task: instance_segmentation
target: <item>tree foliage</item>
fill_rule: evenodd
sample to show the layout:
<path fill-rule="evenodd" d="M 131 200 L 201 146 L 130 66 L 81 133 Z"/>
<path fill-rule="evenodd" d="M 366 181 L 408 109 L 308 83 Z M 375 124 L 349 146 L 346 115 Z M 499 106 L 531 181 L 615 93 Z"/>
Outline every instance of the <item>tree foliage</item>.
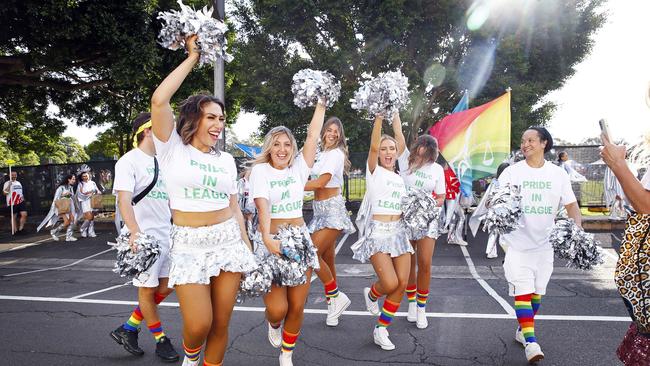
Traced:
<path fill-rule="evenodd" d="M 161 23 L 156 18 L 159 12 L 178 7 L 175 0 L 5 0 L 0 8 L 0 110 L 0 130 L 6 130 L 10 127 L 25 126 L 28 139 L 5 137 L 13 148 L 15 143 L 38 152 L 41 148 L 30 134 L 46 130 L 44 143 L 56 141 L 64 129 L 63 119 L 68 118 L 80 125 L 92 126 L 109 124 L 117 135 L 119 154 L 130 150 L 129 138 L 132 120 L 139 112 L 149 110 L 151 93 L 170 71 L 185 58 L 183 52 L 163 49 L 155 42 Z M 198 91 L 212 90 L 212 67 L 204 67 L 192 73 L 177 94 L 174 103 Z M 227 97 L 227 112 L 233 119 L 239 111 L 239 102 Z M 200 7 L 210 4 L 210 0 L 185 0 L 184 3 Z M 57 105 L 59 113 L 47 113 L 48 105 Z M 226 89 L 232 84 L 233 75 L 226 75 Z"/>
<path fill-rule="evenodd" d="M 356 90 L 364 74 L 401 69 L 410 80 L 411 104 L 402 114 L 408 139 L 412 140 L 451 111 L 464 89 L 468 89 L 472 98 L 470 107 L 496 98 L 512 87 L 512 142 L 516 144 L 523 129 L 528 126 L 545 124 L 556 106 L 543 100 L 545 94 L 562 86 L 563 82 L 574 73 L 574 67 L 591 50 L 593 32 L 602 25 L 605 17 L 596 10 L 603 0 L 570 0 L 526 1 L 497 8 L 476 8 L 480 2 L 447 0 L 439 1 L 371 0 L 308 1 L 274 0 L 238 0 L 233 12 L 239 26 L 239 42 L 236 48 L 236 86 L 233 90 L 246 110 L 254 110 L 266 116 L 262 124 L 262 133 L 281 123 L 289 127 L 302 138 L 312 110 L 299 110 L 293 104 L 290 89 L 292 74 L 305 67 L 327 70 L 340 78 L 343 92 L 339 101 L 328 113 L 339 116 L 344 122 L 352 149 L 365 151 L 370 131 L 364 115 L 351 109 L 348 101 Z M 491 13 L 484 23 L 477 26 L 476 17 L 483 9 Z"/>

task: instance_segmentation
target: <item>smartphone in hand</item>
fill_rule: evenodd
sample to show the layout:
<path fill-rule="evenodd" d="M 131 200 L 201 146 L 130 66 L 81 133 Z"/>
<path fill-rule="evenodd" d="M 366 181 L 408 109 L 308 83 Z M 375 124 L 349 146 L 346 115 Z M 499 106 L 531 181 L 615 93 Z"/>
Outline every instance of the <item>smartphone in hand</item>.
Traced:
<path fill-rule="evenodd" d="M 609 129 L 607 122 L 606 123 L 605 119 L 600 119 L 599 122 L 599 124 L 602 134 L 607 138 L 608 142 L 613 143 L 612 136 Z"/>

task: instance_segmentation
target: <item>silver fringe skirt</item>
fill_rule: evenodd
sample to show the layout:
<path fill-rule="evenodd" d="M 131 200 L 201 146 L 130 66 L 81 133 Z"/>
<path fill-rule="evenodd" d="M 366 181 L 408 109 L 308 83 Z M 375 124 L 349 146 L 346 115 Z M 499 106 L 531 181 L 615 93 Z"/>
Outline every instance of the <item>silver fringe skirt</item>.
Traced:
<path fill-rule="evenodd" d="M 255 256 L 259 264 L 265 263 L 267 265 L 259 267 L 272 272 L 273 284 L 279 286 L 284 286 L 293 287 L 304 284 L 307 280 L 311 280 L 306 277 L 306 273 L 311 267 L 314 271 L 319 269 L 319 262 L 317 254 L 317 250 L 312 241 L 307 226 L 303 225 L 296 228 L 300 231 L 300 243 L 294 247 L 300 247 L 299 253 L 300 257 L 299 261 L 290 259 L 283 255 L 278 256 L 270 253 L 261 239 L 261 235 L 257 236 L 254 245 Z M 281 232 L 275 238 L 282 240 Z M 283 243 L 280 248 L 284 247 Z"/>
<path fill-rule="evenodd" d="M 375 253 L 385 253 L 394 258 L 407 253 L 414 254 L 413 248 L 407 237 L 406 229 L 402 220 L 390 222 L 382 222 L 371 219 L 367 229 L 367 233 L 363 241 L 357 248 L 353 248 L 353 258 L 363 263 L 367 262 Z"/>
<path fill-rule="evenodd" d="M 315 200 L 313 202 L 313 217 L 308 226 L 309 232 L 313 233 L 324 228 L 328 228 L 332 229 L 341 230 L 345 233 L 350 234 L 357 232 L 350 218 L 350 216 L 345 206 L 345 201 L 341 195 L 337 195 L 328 199 L 319 201 Z"/>
<path fill-rule="evenodd" d="M 222 223 L 197 228 L 173 225 L 171 232 L 171 245 L 170 252 L 171 264 L 168 287 L 172 288 L 174 285 L 193 284 L 210 284 L 210 277 L 218 276 L 221 271 L 232 272 L 246 272 L 254 270 L 257 266 L 253 253 L 248 248 L 242 239 L 239 224 L 232 218 Z"/>

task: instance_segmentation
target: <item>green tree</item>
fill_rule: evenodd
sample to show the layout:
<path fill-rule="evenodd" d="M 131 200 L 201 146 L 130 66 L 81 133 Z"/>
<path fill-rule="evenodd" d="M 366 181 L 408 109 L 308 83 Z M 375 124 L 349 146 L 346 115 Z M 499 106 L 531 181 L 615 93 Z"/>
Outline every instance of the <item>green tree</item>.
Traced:
<path fill-rule="evenodd" d="M 182 51 L 173 52 L 162 48 L 155 42 L 161 25 L 156 18 L 159 12 L 179 7 L 174 0 L 117 0 L 113 1 L 95 0 L 6 0 L 0 8 L 0 110 L 0 130 L 6 130 L 10 127 L 30 125 L 27 134 L 46 130 L 42 144 L 50 144 L 49 150 L 31 146 L 42 142 L 34 138 L 22 141 L 20 136 L 9 143 L 17 142 L 36 151 L 54 152 L 51 145 L 64 130 L 63 117 L 85 126 L 110 125 L 119 136 L 118 145 L 120 155 L 129 150 L 128 137 L 132 120 L 139 112 L 148 110 L 150 97 L 157 85 L 185 57 Z M 177 95 L 175 103 L 198 91 L 212 89 L 212 67 L 204 67 L 192 73 Z M 233 121 L 239 111 L 239 102 L 227 97 L 227 112 Z M 210 4 L 209 0 L 188 0 L 184 3 L 199 7 Z M 47 113 L 47 107 L 53 104 L 60 108 L 57 114 Z M 230 74 L 226 76 L 226 89 L 232 85 L 234 76 Z"/>
<path fill-rule="evenodd" d="M 116 133 L 112 128 L 98 134 L 97 139 L 88 144 L 85 148 L 86 153 L 89 155 L 91 160 L 108 160 L 112 159 L 116 156 L 119 156 L 120 151 L 117 140 L 121 134 Z"/>
<path fill-rule="evenodd" d="M 470 105 L 477 105 L 500 96 L 508 87 L 512 88 L 512 133 L 514 146 L 525 127 L 535 124 L 544 125 L 556 106 L 542 99 L 547 93 L 560 87 L 565 80 L 574 73 L 574 66 L 591 50 L 593 32 L 603 24 L 604 16 L 596 10 L 603 0 L 566 0 L 526 1 L 525 5 L 488 9 L 491 13 L 486 22 L 477 25 L 472 14 L 479 14 L 481 9 L 471 8 L 471 1 L 343 0 L 339 1 L 241 0 L 235 2 L 234 14 L 238 22 L 240 38 L 236 48 L 237 97 L 245 109 L 254 110 L 266 116 L 261 127 L 263 133 L 280 124 L 288 125 L 302 140 L 312 110 L 299 110 L 293 104 L 290 89 L 292 74 L 305 67 L 330 71 L 342 81 L 341 100 L 327 113 L 339 116 L 344 122 L 353 150 L 366 150 L 370 129 L 365 116 L 351 109 L 348 101 L 358 87 L 364 73 L 401 69 L 410 80 L 411 104 L 402 113 L 407 139 L 412 140 L 450 112 L 459 99 L 461 90 L 469 89 L 473 99 Z"/>

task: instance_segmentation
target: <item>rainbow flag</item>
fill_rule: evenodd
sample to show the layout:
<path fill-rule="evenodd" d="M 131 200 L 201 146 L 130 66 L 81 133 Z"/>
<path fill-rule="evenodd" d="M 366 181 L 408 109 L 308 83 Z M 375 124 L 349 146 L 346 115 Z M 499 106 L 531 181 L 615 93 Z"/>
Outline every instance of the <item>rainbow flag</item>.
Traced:
<path fill-rule="evenodd" d="M 446 116 L 432 127 L 428 133 L 437 138 L 441 154 L 449 163 L 459 177 L 470 177 L 475 180 L 496 174 L 497 167 L 509 156 L 510 148 L 511 117 L 510 112 L 510 91 L 500 97 L 480 106 Z"/>

